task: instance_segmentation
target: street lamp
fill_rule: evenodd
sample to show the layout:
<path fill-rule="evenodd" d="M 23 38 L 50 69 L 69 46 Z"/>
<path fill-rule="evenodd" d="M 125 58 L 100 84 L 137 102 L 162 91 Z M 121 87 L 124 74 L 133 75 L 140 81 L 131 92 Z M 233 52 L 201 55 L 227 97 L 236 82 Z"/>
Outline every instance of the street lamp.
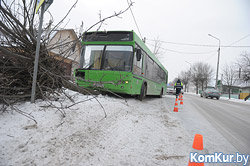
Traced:
<path fill-rule="evenodd" d="M 219 69 L 219 65 L 220 51 L 220 39 L 219 39 L 216 37 L 210 34 L 207 35 L 211 37 L 212 37 L 219 41 L 218 55 L 217 66 L 216 79 L 215 88 L 217 89 L 218 75 Z"/>

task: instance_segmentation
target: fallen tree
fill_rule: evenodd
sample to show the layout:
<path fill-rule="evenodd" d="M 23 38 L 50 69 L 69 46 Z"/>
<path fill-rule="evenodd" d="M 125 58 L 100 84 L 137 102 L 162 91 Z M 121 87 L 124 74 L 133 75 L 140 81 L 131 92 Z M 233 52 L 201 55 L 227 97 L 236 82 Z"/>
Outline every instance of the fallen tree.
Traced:
<path fill-rule="evenodd" d="M 35 21 L 35 13 L 36 1 L 14 1 L 8 3 L 3 1 L 0 6 L 0 62 L 0 103 L 9 106 L 17 102 L 31 99 L 31 91 L 33 76 L 35 55 L 37 39 L 38 22 Z M 100 93 L 97 91 L 86 89 L 79 87 L 71 80 L 65 76 L 62 64 L 66 58 L 70 56 L 71 52 L 67 50 L 62 54 L 62 58 L 59 59 L 49 53 L 51 49 L 62 46 L 57 44 L 55 47 L 47 47 L 47 44 L 50 39 L 50 36 L 52 32 L 58 29 L 62 22 L 67 16 L 74 6 L 77 4 L 77 0 L 61 21 L 52 28 L 53 19 L 51 19 L 47 25 L 42 28 L 42 35 L 39 59 L 39 65 L 37 77 L 36 99 L 50 100 L 51 96 L 59 95 L 64 92 L 63 87 L 85 94 L 92 95 L 96 95 Z M 131 2 L 126 10 L 115 13 L 108 17 L 102 19 L 100 15 L 100 21 L 95 24 L 86 30 L 85 32 L 98 25 L 97 32 L 104 21 L 113 17 L 117 17 L 127 11 L 132 6 Z M 3 105 L 2 110 L 7 109 Z M 79 40 L 83 37 L 81 34 Z M 71 42 L 74 44 L 75 40 Z"/>

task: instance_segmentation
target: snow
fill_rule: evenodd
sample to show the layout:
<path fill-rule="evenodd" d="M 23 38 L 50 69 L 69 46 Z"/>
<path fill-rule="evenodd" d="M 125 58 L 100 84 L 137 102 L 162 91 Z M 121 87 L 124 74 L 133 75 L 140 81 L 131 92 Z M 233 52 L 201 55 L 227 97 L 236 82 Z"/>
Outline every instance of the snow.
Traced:
<path fill-rule="evenodd" d="M 62 105 L 57 102 L 53 102 L 56 106 L 64 106 L 66 115 L 65 118 L 56 108 L 44 107 L 48 102 L 38 100 L 34 105 L 29 102 L 16 104 L 15 107 L 33 116 L 37 123 L 12 110 L 6 111 L 0 114 L 0 166 L 15 165 L 80 165 L 87 166 L 92 165 L 97 166 L 122 165 L 147 165 L 180 166 L 188 164 L 189 157 L 189 153 L 195 151 L 192 147 L 194 134 L 202 134 L 204 138 L 204 149 L 203 153 L 212 154 L 215 152 L 223 152 L 227 154 L 234 154 L 237 150 L 200 114 L 198 109 L 193 106 L 192 101 L 184 96 L 184 105 L 179 107 L 179 113 L 173 112 L 175 97 L 174 95 L 167 95 L 162 98 L 148 97 L 141 102 L 133 97 L 126 97 L 127 102 L 123 99 L 115 97 L 99 95 L 96 99 L 91 96 L 87 96 L 68 90 L 67 93 L 69 93 L 77 104 L 69 108 L 65 108 L 73 104 L 67 97 L 60 97 L 58 101 L 61 101 Z M 107 115 L 106 119 L 101 106 L 98 101 L 102 104 Z M 232 99 L 228 102 L 243 102 L 240 100 Z M 224 101 L 229 99 L 220 98 Z"/>
<path fill-rule="evenodd" d="M 225 100 L 231 102 L 241 103 L 248 104 L 250 105 L 250 99 L 246 100 L 246 101 L 242 99 L 238 99 L 232 98 L 229 99 L 229 97 L 220 97 L 220 100 Z M 199 94 L 189 92 L 185 92 L 188 94 L 199 96 L 201 95 Z"/>
<path fill-rule="evenodd" d="M 97 99 L 104 106 L 108 118 L 104 118 L 104 113 L 97 101 L 90 96 L 85 96 L 72 91 L 68 91 L 76 102 L 91 99 L 73 106 L 69 109 L 65 109 L 66 117 L 62 117 L 62 114 L 56 108 L 48 108 L 40 107 L 48 104 L 43 101 L 37 101 L 35 105 L 28 102 L 16 105 L 17 108 L 28 113 L 33 116 L 37 122 L 37 125 L 31 120 L 13 111 L 8 111 L 0 114 L 0 165 L 81 165 L 164 165 L 168 166 L 179 165 L 187 165 L 193 137 L 186 130 L 177 119 L 173 110 L 174 96 L 164 96 L 162 99 L 150 97 L 141 102 L 133 97 L 127 98 L 127 103 L 123 99 L 107 96 L 98 95 Z M 72 103 L 67 99 L 60 98 L 63 102 L 63 106 L 71 105 Z"/>
<path fill-rule="evenodd" d="M 250 106 L 250 100 L 246 100 L 246 101 L 242 99 L 236 99 L 232 98 L 230 99 L 227 97 L 222 97 L 219 99 L 230 101 L 228 102 L 233 102 L 240 103 L 249 104 Z"/>

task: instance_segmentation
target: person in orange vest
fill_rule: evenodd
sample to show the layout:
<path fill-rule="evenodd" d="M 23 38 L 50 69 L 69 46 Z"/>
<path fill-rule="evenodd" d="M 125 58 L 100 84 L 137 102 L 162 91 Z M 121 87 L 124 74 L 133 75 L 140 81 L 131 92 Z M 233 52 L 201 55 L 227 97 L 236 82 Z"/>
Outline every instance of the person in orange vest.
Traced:
<path fill-rule="evenodd" d="M 183 85 L 181 81 L 179 80 L 181 79 L 178 79 L 174 86 L 174 89 L 176 89 L 176 97 L 177 99 L 181 91 L 182 88 L 183 90 Z"/>

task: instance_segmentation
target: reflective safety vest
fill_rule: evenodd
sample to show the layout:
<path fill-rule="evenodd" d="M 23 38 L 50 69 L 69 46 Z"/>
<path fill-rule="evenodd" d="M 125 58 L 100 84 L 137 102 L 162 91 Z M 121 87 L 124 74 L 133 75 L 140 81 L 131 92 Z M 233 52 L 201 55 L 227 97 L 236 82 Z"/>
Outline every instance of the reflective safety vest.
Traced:
<path fill-rule="evenodd" d="M 182 89 L 183 87 L 183 86 L 182 82 L 178 83 L 177 81 L 174 86 L 174 88 L 178 89 Z"/>

